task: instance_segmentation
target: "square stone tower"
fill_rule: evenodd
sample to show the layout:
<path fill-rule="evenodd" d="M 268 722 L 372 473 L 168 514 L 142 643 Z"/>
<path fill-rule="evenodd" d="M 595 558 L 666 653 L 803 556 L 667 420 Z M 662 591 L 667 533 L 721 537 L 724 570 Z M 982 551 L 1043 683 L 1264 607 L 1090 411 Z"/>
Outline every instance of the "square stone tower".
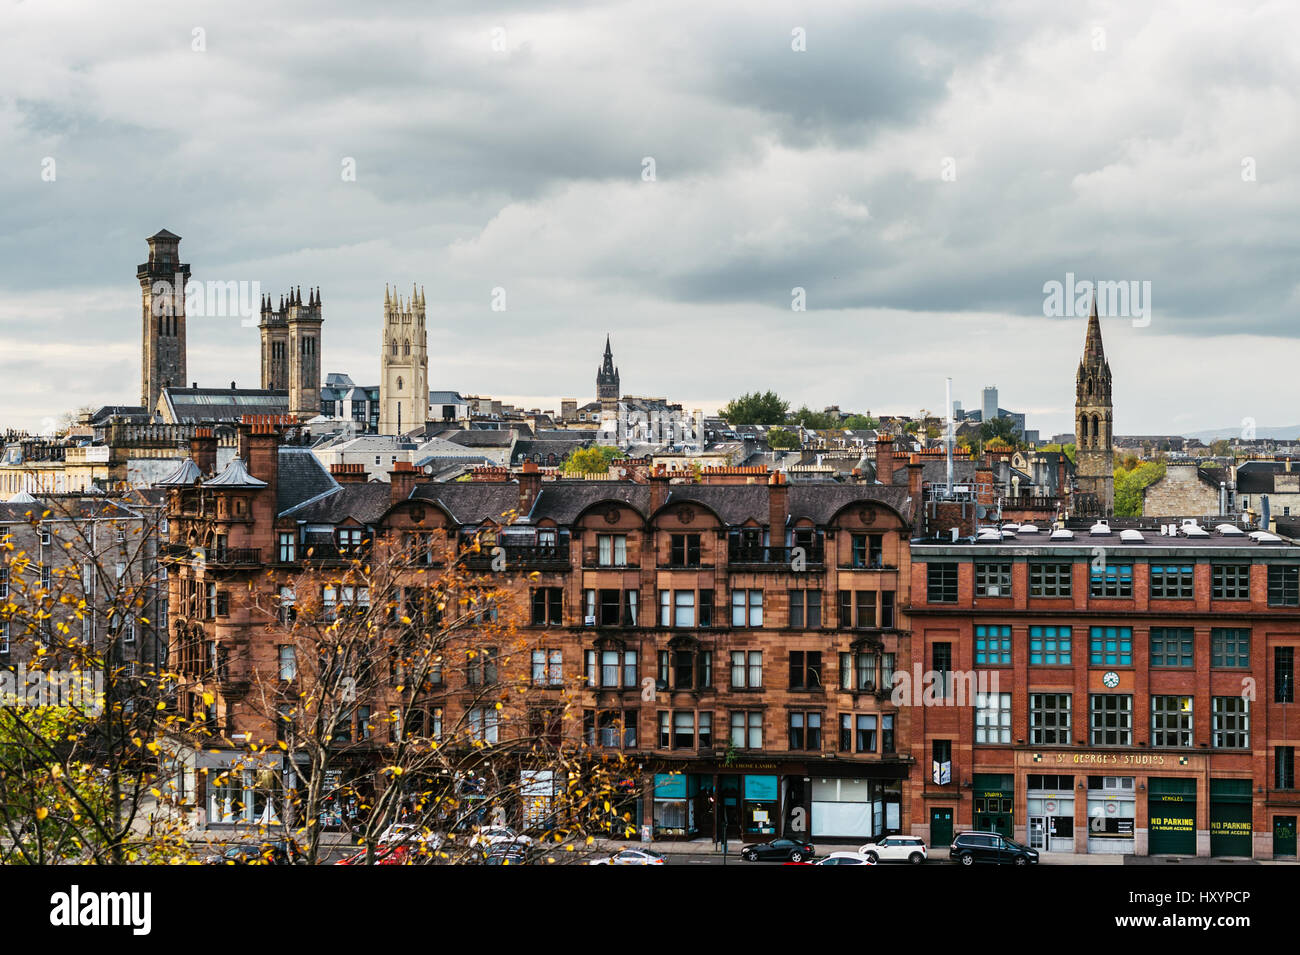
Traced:
<path fill-rule="evenodd" d="M 141 404 L 151 413 L 155 410 L 162 387 L 184 387 L 187 383 L 185 301 L 185 292 L 190 274 L 190 266 L 180 262 L 178 246 L 182 238 L 164 229 L 147 239 L 149 250 L 148 261 L 138 267 L 137 275 L 142 291 L 142 363 Z"/>

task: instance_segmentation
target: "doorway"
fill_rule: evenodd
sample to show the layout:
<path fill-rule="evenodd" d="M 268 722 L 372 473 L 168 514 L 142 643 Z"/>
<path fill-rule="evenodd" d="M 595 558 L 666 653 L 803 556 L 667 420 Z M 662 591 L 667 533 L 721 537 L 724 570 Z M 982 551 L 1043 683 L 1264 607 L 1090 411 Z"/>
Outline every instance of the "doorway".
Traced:
<path fill-rule="evenodd" d="M 1297 852 L 1297 837 L 1296 833 L 1297 821 L 1296 816 L 1273 816 L 1273 857 L 1296 856 Z"/>
<path fill-rule="evenodd" d="M 1047 821 L 1044 816 L 1031 816 L 1028 820 L 1028 843 L 1030 848 L 1046 851 L 1047 847 L 1046 843 Z"/>
<path fill-rule="evenodd" d="M 951 844 L 953 836 L 953 808 L 932 808 L 930 812 L 930 839 L 931 847 L 947 846 Z"/>

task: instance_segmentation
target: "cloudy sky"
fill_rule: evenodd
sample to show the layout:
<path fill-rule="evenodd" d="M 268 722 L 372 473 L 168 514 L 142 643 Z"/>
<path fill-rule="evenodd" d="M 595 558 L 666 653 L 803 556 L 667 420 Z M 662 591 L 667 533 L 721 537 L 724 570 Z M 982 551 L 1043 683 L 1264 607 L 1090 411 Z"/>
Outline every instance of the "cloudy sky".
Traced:
<path fill-rule="evenodd" d="M 75 406 L 139 401 L 139 265 L 147 236 L 164 227 L 178 233 L 195 281 L 255 281 L 276 296 L 292 284 L 324 290 L 324 369 L 375 382 L 384 284 L 424 285 L 430 316 L 430 385 L 557 408 L 561 396 L 590 400 L 605 335 L 611 333 L 625 393 L 665 396 L 709 411 L 744 390 L 772 388 L 795 403 L 904 414 L 942 407 L 945 375 L 968 408 L 988 383 L 1045 434 L 1072 429 L 1073 380 L 1085 329 L 1082 316 L 1044 316 L 1044 283 L 1076 277 L 1150 282 L 1150 316 L 1103 319 L 1120 434 L 1297 423 L 1300 106 L 1300 7 L 1293 3 L 1162 2 L 604 2 L 524 0 L 319 0 L 148 2 L 0 0 L 0 371 L 8 388 L 3 426 L 34 426 Z M 257 332 L 234 317 L 189 319 L 189 378 L 206 385 L 258 385 Z M 805 290 L 806 311 L 791 309 L 794 288 Z M 492 310 L 494 289 L 505 289 L 505 310 Z"/>

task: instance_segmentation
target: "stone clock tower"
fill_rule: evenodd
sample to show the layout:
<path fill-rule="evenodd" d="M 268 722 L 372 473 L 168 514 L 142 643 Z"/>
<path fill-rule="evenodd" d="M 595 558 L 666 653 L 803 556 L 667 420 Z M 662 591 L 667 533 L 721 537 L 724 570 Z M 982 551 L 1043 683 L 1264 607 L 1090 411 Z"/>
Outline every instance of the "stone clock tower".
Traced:
<path fill-rule="evenodd" d="M 141 403 L 150 414 L 155 411 L 162 387 L 185 387 L 187 383 L 186 346 L 185 291 L 190 275 L 190 266 L 180 262 L 178 246 L 182 238 L 164 229 L 147 239 L 149 250 L 148 261 L 138 267 L 137 275 L 142 291 L 142 366 Z"/>

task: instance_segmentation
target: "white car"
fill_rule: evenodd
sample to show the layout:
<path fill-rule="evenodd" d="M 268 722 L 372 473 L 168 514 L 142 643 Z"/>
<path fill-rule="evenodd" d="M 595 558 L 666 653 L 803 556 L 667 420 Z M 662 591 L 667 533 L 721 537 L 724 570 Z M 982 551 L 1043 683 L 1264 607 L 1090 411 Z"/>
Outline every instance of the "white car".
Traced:
<path fill-rule="evenodd" d="M 887 862 L 897 861 L 913 864 L 922 864 L 928 859 L 928 848 L 920 837 L 901 835 L 884 836 L 874 842 L 865 844 L 859 849 L 859 853 L 870 858 L 874 861 Z"/>
<path fill-rule="evenodd" d="M 865 866 L 874 865 L 876 860 L 858 852 L 839 851 L 832 853 L 812 864 L 817 865 L 861 865 Z"/>
<path fill-rule="evenodd" d="M 443 838 L 440 834 L 416 825 L 408 823 L 394 823 L 382 832 L 377 839 L 377 844 L 381 846 L 392 844 L 403 844 L 413 847 L 419 845 L 434 851 L 442 847 Z"/>
<path fill-rule="evenodd" d="M 469 843 L 470 847 L 481 847 L 505 844 L 531 845 L 533 841 L 529 836 L 516 833 L 513 829 L 503 826 L 484 826 L 476 830 Z"/>
<path fill-rule="evenodd" d="M 653 850 L 634 848 L 626 848 L 611 856 L 593 860 L 588 864 L 593 865 L 666 865 L 666 859 L 664 855 Z"/>

